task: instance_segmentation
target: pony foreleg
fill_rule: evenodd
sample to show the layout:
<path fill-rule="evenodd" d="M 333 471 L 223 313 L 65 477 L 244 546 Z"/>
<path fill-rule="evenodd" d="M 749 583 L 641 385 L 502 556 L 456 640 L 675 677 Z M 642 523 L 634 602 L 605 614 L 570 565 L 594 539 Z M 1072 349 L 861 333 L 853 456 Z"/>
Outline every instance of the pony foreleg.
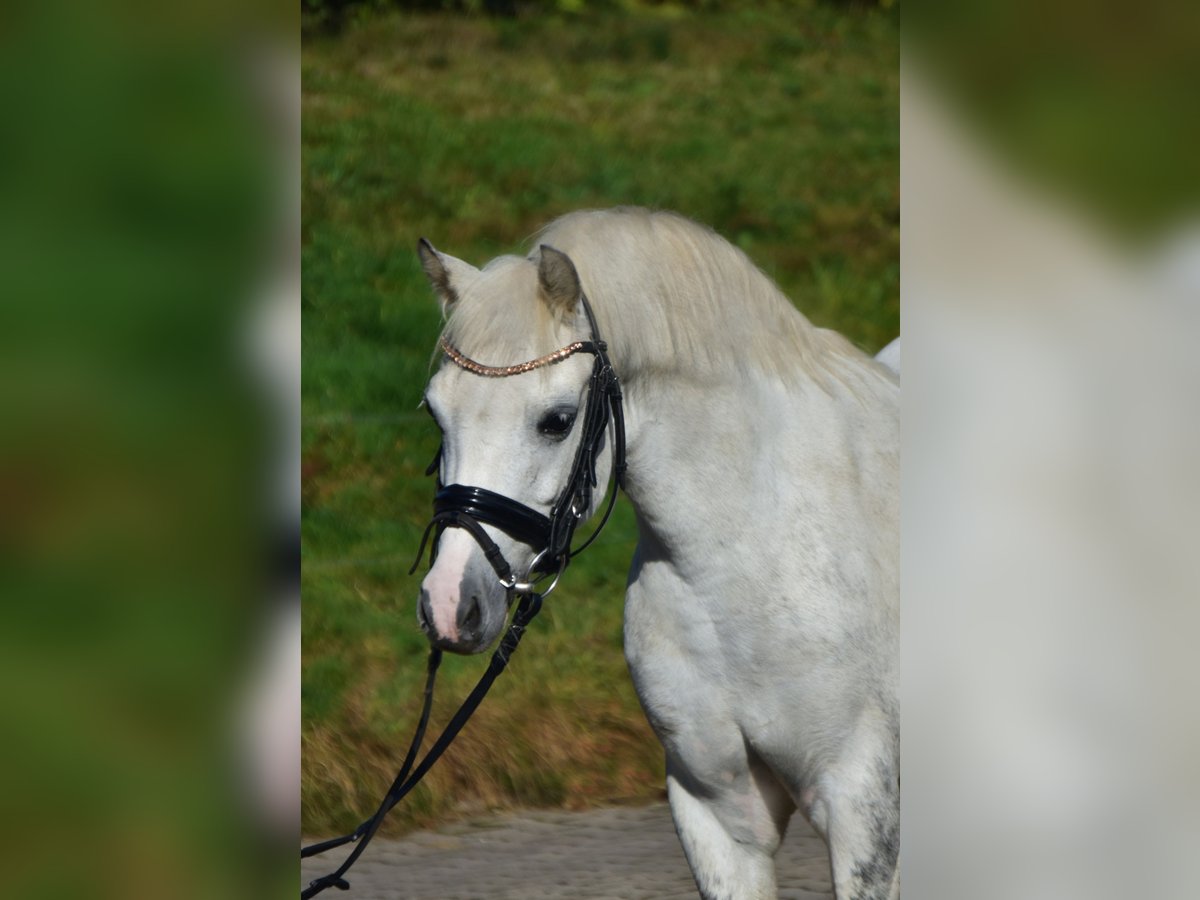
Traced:
<path fill-rule="evenodd" d="M 840 900 L 894 900 L 899 897 L 899 786 L 894 755 L 888 749 L 853 765 L 848 765 L 824 779 L 823 797 L 816 804 L 825 806 L 816 816 L 825 819 L 836 898 Z"/>
<path fill-rule="evenodd" d="M 741 795 L 725 790 L 695 792 L 687 786 L 690 781 L 668 762 L 668 797 L 674 823 L 701 895 L 706 900 L 774 900 L 777 896 L 774 854 L 782 839 L 787 816 L 781 817 L 756 790 Z"/>
<path fill-rule="evenodd" d="M 831 865 L 836 897 L 840 900 L 898 900 L 900 895 L 898 857 L 894 840 L 879 833 L 892 827 L 888 823 L 896 818 L 895 813 L 886 808 L 886 800 L 876 799 L 865 805 L 854 804 L 851 809 L 833 812 L 830 823 L 830 843 Z"/>

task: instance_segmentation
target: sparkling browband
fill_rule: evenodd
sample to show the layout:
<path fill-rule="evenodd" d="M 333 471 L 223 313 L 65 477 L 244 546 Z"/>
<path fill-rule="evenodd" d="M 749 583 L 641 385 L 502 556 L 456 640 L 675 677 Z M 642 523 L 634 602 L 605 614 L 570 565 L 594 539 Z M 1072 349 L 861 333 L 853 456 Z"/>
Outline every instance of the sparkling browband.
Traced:
<path fill-rule="evenodd" d="M 509 366 L 497 367 L 484 365 L 465 356 L 443 337 L 440 341 L 441 348 L 454 363 L 466 370 L 475 374 L 487 377 L 504 377 L 524 373 L 541 367 L 559 362 L 576 353 L 591 347 L 591 341 L 577 341 L 536 359 Z"/>

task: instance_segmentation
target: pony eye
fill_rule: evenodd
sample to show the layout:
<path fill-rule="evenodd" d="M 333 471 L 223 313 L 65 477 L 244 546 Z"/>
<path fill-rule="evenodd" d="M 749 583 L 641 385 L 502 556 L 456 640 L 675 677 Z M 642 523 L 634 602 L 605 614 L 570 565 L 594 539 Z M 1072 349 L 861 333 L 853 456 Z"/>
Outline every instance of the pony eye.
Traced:
<path fill-rule="evenodd" d="M 561 410 L 557 410 L 549 413 L 540 420 L 537 427 L 539 433 L 548 437 L 561 439 L 569 433 L 575 420 L 575 413 Z"/>

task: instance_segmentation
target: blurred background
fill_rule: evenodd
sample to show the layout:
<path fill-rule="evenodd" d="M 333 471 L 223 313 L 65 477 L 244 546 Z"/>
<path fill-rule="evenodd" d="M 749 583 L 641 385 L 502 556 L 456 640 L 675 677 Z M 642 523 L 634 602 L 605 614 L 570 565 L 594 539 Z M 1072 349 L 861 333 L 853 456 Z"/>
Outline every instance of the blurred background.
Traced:
<path fill-rule="evenodd" d="M 297 534 L 298 348 L 298 16 L 291 4 L 86 4 L 55 1 L 5 4 L 0 30 L 0 443 L 0 840 L 6 897 L 259 897 L 294 887 L 298 711 L 298 637 L 287 648 L 280 623 L 298 616 Z M 288 848 L 288 868 L 270 864 L 280 847 Z"/>
<path fill-rule="evenodd" d="M 418 236 L 478 266 L 501 253 L 527 253 L 529 236 L 557 216 L 576 209 L 631 204 L 673 209 L 711 226 L 750 255 L 815 323 L 839 330 L 872 354 L 899 333 L 898 21 L 894 10 L 814 1 L 779 4 L 707 3 L 663 4 L 452 4 L 450 12 L 401 3 L 306 3 L 302 60 L 303 470 L 303 831 L 314 836 L 351 829 L 374 808 L 392 778 L 416 721 L 428 644 L 416 625 L 415 598 L 425 567 L 407 575 L 430 512 L 434 484 L 423 474 L 439 436 L 420 403 L 441 316 L 414 251 Z M 614 521 L 563 580 L 513 663 L 449 753 L 387 822 L 391 834 L 511 807 L 566 807 L 644 803 L 664 797 L 663 753 L 645 721 L 625 668 L 621 632 L 624 586 L 635 539 L 632 511 L 622 502 Z M 444 722 L 482 673 L 487 658 L 449 658 L 443 664 L 433 728 Z"/>

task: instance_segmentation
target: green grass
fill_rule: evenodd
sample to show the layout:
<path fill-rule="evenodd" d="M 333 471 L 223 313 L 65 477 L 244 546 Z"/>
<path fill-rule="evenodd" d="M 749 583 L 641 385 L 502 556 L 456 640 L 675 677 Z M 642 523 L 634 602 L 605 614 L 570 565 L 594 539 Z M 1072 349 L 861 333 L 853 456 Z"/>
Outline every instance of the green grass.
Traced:
<path fill-rule="evenodd" d="M 748 252 L 814 322 L 837 329 L 874 352 L 898 332 L 898 39 L 895 13 L 817 5 L 807 9 L 642 17 L 488 19 L 429 15 L 367 19 L 334 36 L 306 38 L 303 54 L 303 370 L 304 830 L 311 835 L 349 827 L 369 811 L 389 783 L 415 721 L 426 646 L 415 625 L 414 600 L 420 576 L 406 574 L 431 507 L 432 483 L 421 475 L 438 441 L 431 423 L 417 411 L 440 318 L 413 251 L 418 235 L 475 264 L 523 247 L 523 240 L 553 217 L 574 209 L 628 203 L 675 209 L 714 227 Z M 457 743 L 390 823 L 393 831 L 511 805 L 577 806 L 653 799 L 661 793 L 663 759 L 631 689 L 621 650 L 621 593 L 636 534 L 626 503 L 602 538 L 569 572 L 506 673 Z M 449 658 L 443 668 L 435 726 L 446 718 L 482 671 L 483 660 Z"/>

